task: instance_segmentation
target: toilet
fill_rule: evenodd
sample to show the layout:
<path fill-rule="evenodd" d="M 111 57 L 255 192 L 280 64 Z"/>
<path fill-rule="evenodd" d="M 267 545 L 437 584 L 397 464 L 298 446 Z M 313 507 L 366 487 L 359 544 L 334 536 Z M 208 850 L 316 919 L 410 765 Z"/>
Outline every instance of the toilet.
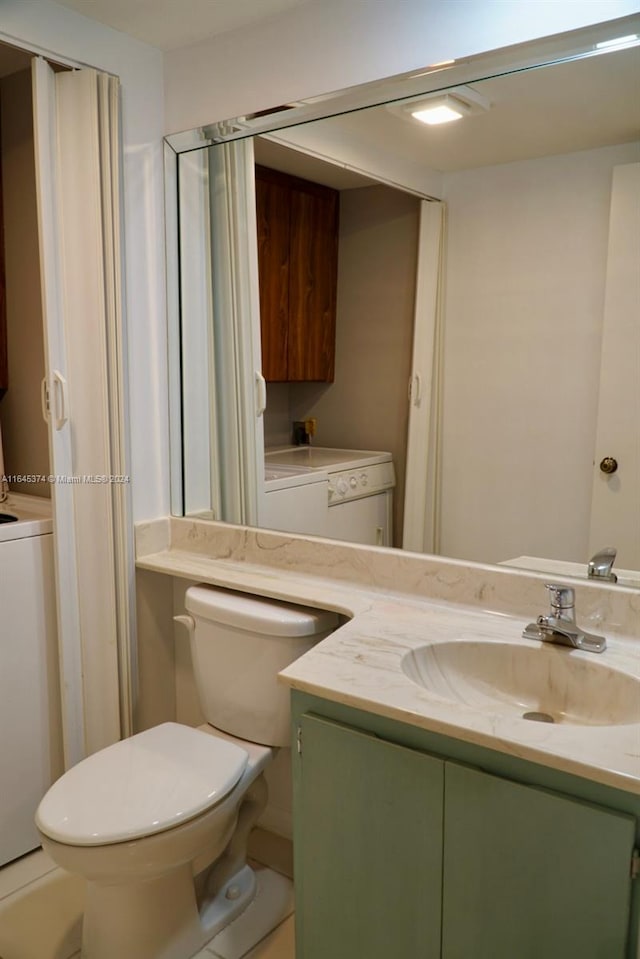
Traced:
<path fill-rule="evenodd" d="M 248 835 L 268 803 L 264 770 L 279 748 L 291 745 L 288 690 L 277 682 L 277 673 L 338 627 L 338 617 L 332 613 L 201 585 L 188 588 L 185 599 L 186 615 L 175 618 L 189 629 L 195 679 L 206 726 L 193 728 L 169 721 L 99 751 L 68 770 L 46 793 L 35 816 L 44 849 L 58 865 L 87 879 L 81 956 L 92 959 L 188 959 L 215 937 L 215 951 L 227 959 L 240 957 L 291 911 L 291 883 L 271 870 L 261 870 L 258 877 L 246 861 Z"/>

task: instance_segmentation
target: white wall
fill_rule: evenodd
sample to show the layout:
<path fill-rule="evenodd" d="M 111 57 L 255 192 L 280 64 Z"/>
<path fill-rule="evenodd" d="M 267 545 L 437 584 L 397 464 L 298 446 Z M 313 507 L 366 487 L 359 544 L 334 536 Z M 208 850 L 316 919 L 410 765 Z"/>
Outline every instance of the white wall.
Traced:
<path fill-rule="evenodd" d="M 593 458 L 595 442 L 612 167 L 639 159 L 639 144 L 625 145 L 466 171 L 445 176 L 445 197 L 450 215 L 447 263 L 441 553 L 463 559 L 494 562 L 525 554 L 583 562 L 587 560 Z"/>
<path fill-rule="evenodd" d="M 169 512 L 165 294 L 164 289 L 164 227 L 162 183 L 163 83 L 162 52 L 46 0 L 1 0 L 0 38 L 42 53 L 89 65 L 118 75 L 122 82 L 124 177 L 127 329 L 130 376 L 129 415 L 131 450 L 130 458 L 134 517 L 140 520 Z"/>
<path fill-rule="evenodd" d="M 417 69 L 450 58 L 456 59 L 637 13 L 640 9 L 639 0 L 463 0 L 322 0 L 309 0 L 292 10 L 270 19 L 167 54 L 165 62 L 166 132 L 177 132 L 225 118 Z"/>

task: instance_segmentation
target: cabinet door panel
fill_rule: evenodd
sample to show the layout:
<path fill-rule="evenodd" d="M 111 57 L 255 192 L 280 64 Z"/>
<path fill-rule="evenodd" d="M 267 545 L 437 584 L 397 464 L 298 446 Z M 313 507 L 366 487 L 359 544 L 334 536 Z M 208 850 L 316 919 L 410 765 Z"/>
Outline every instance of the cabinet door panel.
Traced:
<path fill-rule="evenodd" d="M 634 841 L 635 825 L 634 818 L 536 788 L 524 786 L 448 762 L 445 768 L 443 959 L 611 959 L 624 959 L 630 904 L 630 862 Z"/>
<path fill-rule="evenodd" d="M 302 717 L 302 752 L 296 799 L 296 891 L 297 959 L 436 959 L 440 954 L 443 785 L 443 761 L 381 740 L 374 736 L 309 714 Z"/>
<path fill-rule="evenodd" d="M 262 373 L 268 382 L 286 381 L 288 377 L 287 361 L 289 316 L 289 275 L 290 269 L 289 246 L 290 220 L 290 191 L 286 184 L 270 178 L 268 172 L 256 167 L 256 201 L 261 329 Z"/>
<path fill-rule="evenodd" d="M 8 365 L 6 315 L 6 288 L 4 242 L 4 221 L 2 175 L 2 159 L 0 154 L 0 399 L 8 387 Z"/>
<path fill-rule="evenodd" d="M 332 381 L 334 377 L 334 366 L 338 233 L 338 194 L 331 190 L 303 190 L 296 188 L 291 192 L 291 265 L 289 292 L 289 322 L 288 365 L 290 381 Z"/>

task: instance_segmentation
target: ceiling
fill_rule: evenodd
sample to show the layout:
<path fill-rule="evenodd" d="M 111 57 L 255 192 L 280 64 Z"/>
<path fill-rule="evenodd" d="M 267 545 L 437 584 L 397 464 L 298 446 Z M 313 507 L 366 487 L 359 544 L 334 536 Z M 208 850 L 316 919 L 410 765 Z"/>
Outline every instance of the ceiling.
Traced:
<path fill-rule="evenodd" d="M 392 106 L 372 107 L 310 125 L 327 130 L 333 139 L 353 140 L 371 150 L 382 148 L 436 171 L 448 172 L 542 156 L 573 152 L 636 140 L 640 137 L 640 46 L 474 82 L 471 87 L 490 103 L 490 109 L 440 127 L 423 127 Z M 271 17 L 312 0 L 180 0 L 57 0 L 57 2 L 165 49 Z M 372 183 L 349 170 L 289 151 L 265 141 L 257 144 L 257 161 L 343 190 Z M 0 78 L 28 66 L 31 57 L 22 51 L 0 43 Z"/>
<path fill-rule="evenodd" d="M 444 173 L 590 149 L 640 140 L 640 46 L 628 49 L 519 72 L 473 83 L 471 88 L 488 101 L 491 107 L 453 123 L 435 127 L 427 127 L 407 117 L 402 110 L 386 105 L 366 109 L 309 124 L 331 142 L 353 142 L 372 151 L 381 150 Z M 273 144 L 257 142 L 256 152 L 259 162 L 341 189 L 366 185 L 367 181 L 356 182 L 356 175 L 337 167 L 322 166 L 320 161 L 290 152 Z M 277 138 L 286 139 L 287 131 L 281 131 Z"/>
<path fill-rule="evenodd" d="M 188 45 L 259 21 L 268 19 L 313 0 L 55 0 L 59 4 L 158 48 L 168 50 Z"/>

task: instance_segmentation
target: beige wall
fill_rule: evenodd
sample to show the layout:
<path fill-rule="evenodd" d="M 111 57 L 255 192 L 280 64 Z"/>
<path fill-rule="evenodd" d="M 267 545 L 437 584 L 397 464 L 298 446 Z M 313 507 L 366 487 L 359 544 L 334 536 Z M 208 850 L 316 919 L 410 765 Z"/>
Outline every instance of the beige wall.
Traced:
<path fill-rule="evenodd" d="M 164 722 L 176 720 L 176 653 L 174 639 L 173 604 L 173 582 L 170 578 L 144 570 L 138 569 L 135 577 L 138 668 L 139 676 L 135 696 L 134 719 L 134 731 L 138 732 Z"/>
<path fill-rule="evenodd" d="M 9 387 L 0 404 L 5 469 L 8 474 L 49 474 L 49 460 L 47 430 L 41 413 L 40 384 L 45 372 L 40 280 L 30 70 L 25 70 L 0 80 L 0 95 L 7 304 L 7 327 L 9 374 Z M 12 483 L 10 488 L 23 493 L 50 496 L 48 483 Z"/>
<path fill-rule="evenodd" d="M 445 176 L 445 194 L 449 215 L 446 291 L 441 553 L 461 559 L 491 562 L 527 555 L 587 563 L 599 378 L 612 172 L 614 166 L 639 160 L 640 144 L 627 144 L 465 171 Z"/>
<path fill-rule="evenodd" d="M 342 192 L 341 197 L 335 382 L 329 386 L 318 384 L 304 384 L 290 387 L 291 419 L 313 416 L 318 419 L 318 431 L 314 441 L 317 446 L 387 450 L 392 453 L 397 473 L 397 484 L 394 501 L 394 542 L 401 544 L 408 407 L 407 392 L 411 363 L 419 210 L 419 201 L 413 197 L 382 185 Z"/>

